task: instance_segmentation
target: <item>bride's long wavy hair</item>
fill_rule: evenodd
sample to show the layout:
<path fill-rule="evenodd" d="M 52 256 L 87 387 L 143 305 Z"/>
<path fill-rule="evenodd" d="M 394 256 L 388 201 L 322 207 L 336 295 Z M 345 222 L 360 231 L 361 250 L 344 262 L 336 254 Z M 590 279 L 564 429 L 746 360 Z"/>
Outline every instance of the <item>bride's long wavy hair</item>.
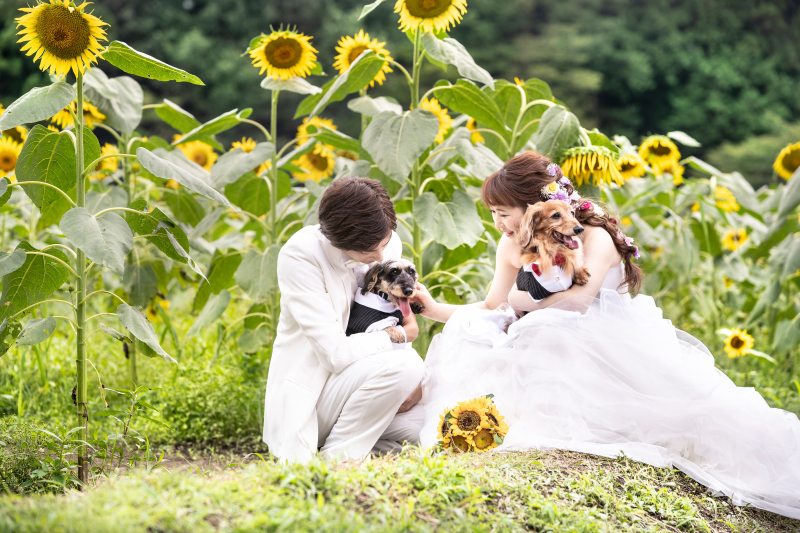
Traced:
<path fill-rule="evenodd" d="M 482 185 L 482 195 L 484 203 L 488 206 L 501 206 L 518 207 L 524 210 L 530 205 L 543 201 L 541 191 L 544 186 L 561 179 L 563 175 L 560 168 L 554 176 L 546 171 L 552 160 L 533 151 L 526 151 L 514 157 L 505 163 L 501 169 L 487 178 Z M 598 216 L 591 210 L 576 210 L 576 217 L 581 224 L 605 228 L 624 262 L 625 277 L 620 287 L 627 286 L 628 291 L 633 294 L 638 293 L 643 280 L 643 271 L 633 260 L 637 248 L 626 243 L 618 225 L 618 219 L 609 215 L 607 210 L 603 207 L 603 216 Z M 567 188 L 569 194 L 573 193 L 573 188 L 570 184 Z"/>

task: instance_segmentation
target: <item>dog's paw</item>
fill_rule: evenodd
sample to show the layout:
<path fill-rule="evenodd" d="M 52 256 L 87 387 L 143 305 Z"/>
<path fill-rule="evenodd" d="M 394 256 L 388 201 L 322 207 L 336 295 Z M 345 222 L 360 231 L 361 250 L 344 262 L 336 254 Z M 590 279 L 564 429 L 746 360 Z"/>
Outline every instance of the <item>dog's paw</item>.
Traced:
<path fill-rule="evenodd" d="M 397 326 L 393 326 L 385 329 L 383 331 L 387 332 L 389 336 L 392 343 L 395 344 L 406 343 L 406 337 L 401 327 Z"/>
<path fill-rule="evenodd" d="M 574 284 L 583 285 L 587 284 L 589 279 L 591 275 L 588 270 L 584 267 L 580 267 L 575 270 L 573 280 Z"/>
<path fill-rule="evenodd" d="M 419 304 L 411 304 L 410 306 L 411 310 L 415 315 L 419 315 L 423 312 L 425 308 L 423 305 Z"/>

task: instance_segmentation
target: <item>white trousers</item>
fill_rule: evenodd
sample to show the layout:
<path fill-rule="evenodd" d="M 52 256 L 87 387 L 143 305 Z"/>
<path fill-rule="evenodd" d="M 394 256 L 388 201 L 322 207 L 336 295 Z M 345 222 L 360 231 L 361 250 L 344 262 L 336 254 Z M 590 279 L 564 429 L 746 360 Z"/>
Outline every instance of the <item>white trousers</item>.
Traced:
<path fill-rule="evenodd" d="M 372 451 L 376 453 L 385 453 L 401 449 L 402 443 L 417 444 L 424 419 L 424 409 L 418 404 L 405 413 L 397 414 L 398 408 L 420 383 L 423 375 L 423 361 L 414 350 L 409 348 L 376 354 L 357 361 L 338 374 L 331 375 L 326 382 L 316 406 L 318 426 L 318 446 L 323 457 L 338 459 L 362 459 Z"/>

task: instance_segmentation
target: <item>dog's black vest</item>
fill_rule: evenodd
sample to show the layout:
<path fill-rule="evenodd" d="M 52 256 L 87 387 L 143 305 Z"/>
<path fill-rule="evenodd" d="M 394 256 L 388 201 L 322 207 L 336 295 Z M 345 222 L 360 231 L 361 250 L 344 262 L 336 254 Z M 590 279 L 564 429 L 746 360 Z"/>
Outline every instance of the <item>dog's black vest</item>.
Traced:
<path fill-rule="evenodd" d="M 402 323 L 404 318 L 401 311 L 398 308 L 395 312 L 389 313 L 377 310 L 356 302 L 352 302 L 347 328 L 345 332 L 347 336 L 358 333 L 363 333 L 371 324 L 392 316 L 398 318 L 398 324 Z M 389 302 L 388 297 L 379 292 L 378 294 Z"/>
<path fill-rule="evenodd" d="M 528 292 L 535 300 L 541 300 L 553 294 L 554 294 L 543 287 L 538 281 L 532 272 L 527 272 L 521 267 L 518 272 L 516 283 L 518 289 Z"/>

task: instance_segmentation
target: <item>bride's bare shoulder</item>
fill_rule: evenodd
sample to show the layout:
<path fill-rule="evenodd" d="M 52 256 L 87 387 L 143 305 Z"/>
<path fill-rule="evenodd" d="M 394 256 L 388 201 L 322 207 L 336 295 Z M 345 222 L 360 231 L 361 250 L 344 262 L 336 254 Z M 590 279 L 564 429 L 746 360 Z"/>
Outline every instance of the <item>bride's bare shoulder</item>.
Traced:
<path fill-rule="evenodd" d="M 517 269 L 521 266 L 520 251 L 520 246 L 516 243 L 515 239 L 503 235 L 498 242 L 496 257 L 498 264 L 501 262 L 514 267 Z"/>
<path fill-rule="evenodd" d="M 612 239 L 608 232 L 603 227 L 589 226 L 585 226 L 585 235 L 584 242 L 585 250 L 587 255 L 600 255 L 609 257 L 609 259 L 621 259 Z"/>

